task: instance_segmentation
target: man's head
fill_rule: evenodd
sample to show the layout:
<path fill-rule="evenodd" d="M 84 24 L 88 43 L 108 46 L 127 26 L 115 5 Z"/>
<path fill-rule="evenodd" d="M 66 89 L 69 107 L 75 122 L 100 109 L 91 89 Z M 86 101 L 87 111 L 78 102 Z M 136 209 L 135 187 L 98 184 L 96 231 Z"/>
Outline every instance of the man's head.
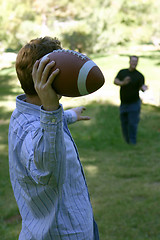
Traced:
<path fill-rule="evenodd" d="M 39 38 L 31 40 L 28 44 L 21 48 L 17 56 L 16 63 L 16 70 L 18 78 L 21 84 L 21 86 L 25 93 L 29 95 L 37 95 L 34 85 L 32 77 L 32 70 L 33 66 L 36 61 L 37 60 L 41 58 L 45 55 L 55 50 L 60 49 L 61 49 L 61 44 L 59 40 L 55 38 L 47 37 L 43 37 L 45 38 Z"/>
<path fill-rule="evenodd" d="M 129 68 L 130 71 L 134 71 L 136 69 L 138 62 L 138 57 L 136 56 L 130 56 L 130 58 L 129 65 L 130 63 Z"/>

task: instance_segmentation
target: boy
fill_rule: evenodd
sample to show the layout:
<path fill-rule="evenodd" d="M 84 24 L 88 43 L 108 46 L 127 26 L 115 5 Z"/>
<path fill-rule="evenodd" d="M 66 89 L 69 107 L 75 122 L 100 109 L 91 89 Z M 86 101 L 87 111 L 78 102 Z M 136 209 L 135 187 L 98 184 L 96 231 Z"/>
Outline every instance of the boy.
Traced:
<path fill-rule="evenodd" d="M 85 108 L 81 107 L 70 110 L 64 112 L 62 106 L 59 102 L 60 96 L 57 95 L 51 85 L 59 71 L 57 68 L 50 76 L 49 73 L 55 63 L 49 63 L 49 58 L 44 58 L 40 61 L 43 56 L 50 52 L 61 48 L 60 43 L 57 39 L 46 37 L 33 40 L 21 49 L 18 54 L 16 61 L 16 69 L 18 77 L 25 94 L 18 96 L 16 100 L 16 108 L 12 115 L 9 128 L 9 164 L 11 181 L 14 193 L 22 219 L 22 229 L 18 240 L 98 240 L 98 229 L 94 219 L 86 182 L 76 146 L 67 127 L 67 123 L 72 123 L 78 120 L 87 120 L 90 118 L 80 115 Z"/>

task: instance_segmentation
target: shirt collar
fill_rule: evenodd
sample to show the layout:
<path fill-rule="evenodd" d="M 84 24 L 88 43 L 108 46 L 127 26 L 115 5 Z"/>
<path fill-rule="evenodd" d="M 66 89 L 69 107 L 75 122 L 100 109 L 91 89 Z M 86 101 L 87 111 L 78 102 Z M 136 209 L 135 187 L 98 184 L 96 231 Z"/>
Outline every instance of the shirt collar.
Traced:
<path fill-rule="evenodd" d="M 41 106 L 36 105 L 25 102 L 26 96 L 25 94 L 20 94 L 22 95 L 17 96 L 16 101 L 16 106 L 18 110 L 19 111 L 23 113 L 27 113 L 40 117 L 40 110 Z"/>

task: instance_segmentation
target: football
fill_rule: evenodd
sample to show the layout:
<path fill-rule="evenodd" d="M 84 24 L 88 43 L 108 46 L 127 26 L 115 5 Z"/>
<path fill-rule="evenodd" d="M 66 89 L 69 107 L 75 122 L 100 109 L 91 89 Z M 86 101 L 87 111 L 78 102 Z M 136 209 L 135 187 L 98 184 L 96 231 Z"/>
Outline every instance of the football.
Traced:
<path fill-rule="evenodd" d="M 53 71 L 57 68 L 59 68 L 60 72 L 55 78 L 52 86 L 56 93 L 62 96 L 73 97 L 77 97 L 85 95 L 90 94 L 101 88 L 105 81 L 104 76 L 102 72 L 98 66 L 89 58 L 87 56 L 80 53 L 72 50 L 58 49 L 44 56 L 45 57 L 47 56 L 50 60 L 51 61 L 55 61 L 55 65 L 54 66 Z"/>

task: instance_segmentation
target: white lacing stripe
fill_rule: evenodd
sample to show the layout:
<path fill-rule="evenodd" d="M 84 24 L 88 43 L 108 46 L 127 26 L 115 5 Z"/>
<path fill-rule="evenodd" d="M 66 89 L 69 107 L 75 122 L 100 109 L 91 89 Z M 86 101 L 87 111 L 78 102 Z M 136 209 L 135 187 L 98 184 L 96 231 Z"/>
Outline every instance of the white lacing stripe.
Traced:
<path fill-rule="evenodd" d="M 82 67 L 79 72 L 78 78 L 78 82 L 77 82 L 79 93 L 82 95 L 86 95 L 90 93 L 87 90 L 86 85 L 86 81 L 89 71 L 95 66 L 97 65 L 91 60 L 89 61 L 87 61 Z"/>
<path fill-rule="evenodd" d="M 73 50 L 63 49 L 59 49 L 52 51 L 55 52 L 65 52 L 70 53 L 79 57 L 83 59 L 86 59 L 87 57 L 87 56 L 81 53 L 77 52 Z"/>

